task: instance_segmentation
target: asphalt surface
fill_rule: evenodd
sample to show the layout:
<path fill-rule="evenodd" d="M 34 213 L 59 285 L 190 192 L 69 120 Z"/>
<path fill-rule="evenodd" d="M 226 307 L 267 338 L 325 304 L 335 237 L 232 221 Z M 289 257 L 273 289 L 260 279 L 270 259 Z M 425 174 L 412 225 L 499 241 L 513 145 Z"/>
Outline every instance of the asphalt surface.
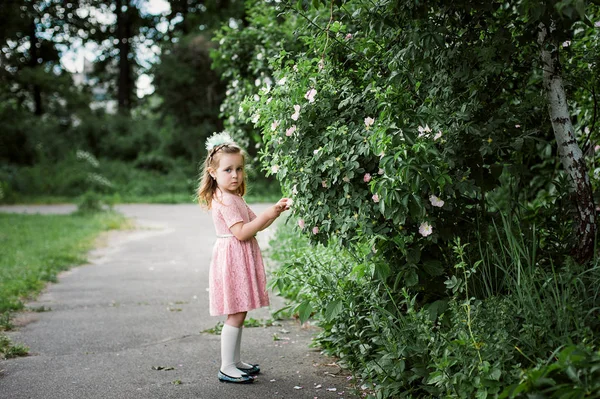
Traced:
<path fill-rule="evenodd" d="M 16 317 L 17 330 L 7 333 L 12 341 L 30 347 L 30 356 L 0 362 L 0 398 L 20 399 L 191 398 L 351 398 L 350 388 L 352 383 L 334 362 L 309 346 L 312 336 L 319 332 L 315 326 L 301 326 L 295 320 L 285 320 L 274 326 L 245 328 L 242 345 L 242 360 L 261 364 L 262 372 L 253 385 L 222 384 L 216 377 L 220 363 L 220 336 L 201 332 L 214 327 L 224 317 L 210 317 L 208 309 L 208 270 L 215 234 L 210 215 L 195 205 L 121 205 L 116 209 L 135 221 L 137 229 L 108 233 L 99 240 L 97 249 L 90 253 L 88 264 L 74 268 L 60 275 L 58 283 L 50 285 L 29 307 L 51 309 L 43 312 L 23 312 Z M 68 213 L 76 209 L 69 205 L 0 207 L 3 212 Z M 283 306 L 283 299 L 271 294 L 271 307 L 249 312 L 248 317 L 265 320 L 271 318 L 271 312 Z M 273 231 L 272 227 L 258 235 L 263 251 Z M 259 213 L 265 205 L 253 205 L 253 209 Z"/>

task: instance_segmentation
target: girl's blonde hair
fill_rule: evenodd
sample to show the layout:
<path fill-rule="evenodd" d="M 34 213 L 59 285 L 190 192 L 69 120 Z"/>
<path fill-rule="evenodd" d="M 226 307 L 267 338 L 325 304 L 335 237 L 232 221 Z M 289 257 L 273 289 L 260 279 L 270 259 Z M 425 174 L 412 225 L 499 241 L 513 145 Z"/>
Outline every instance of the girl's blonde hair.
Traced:
<path fill-rule="evenodd" d="M 221 156 L 221 154 L 241 154 L 243 164 L 245 165 L 246 156 L 244 151 L 234 142 L 218 145 L 209 150 L 203 165 L 203 169 L 197 194 L 199 203 L 207 209 L 211 209 L 212 202 L 218 189 L 217 182 L 210 174 L 211 170 L 214 172 L 218 169 Z M 243 178 L 241 183 L 235 193 L 243 197 L 246 193 L 246 173 L 244 172 Z"/>

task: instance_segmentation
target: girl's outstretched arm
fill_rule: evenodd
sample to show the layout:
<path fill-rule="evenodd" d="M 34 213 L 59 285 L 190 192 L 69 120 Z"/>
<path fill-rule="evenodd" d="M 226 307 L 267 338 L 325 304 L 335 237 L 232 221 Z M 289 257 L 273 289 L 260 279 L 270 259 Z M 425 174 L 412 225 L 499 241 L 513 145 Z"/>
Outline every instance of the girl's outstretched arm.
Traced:
<path fill-rule="evenodd" d="M 288 206 L 286 205 L 287 199 L 284 198 L 274 205 L 270 207 L 251 221 L 247 223 L 239 222 L 230 227 L 230 230 L 237 239 L 241 241 L 245 241 L 252 238 L 257 232 L 262 230 L 272 224 L 275 219 L 277 219 L 284 210 L 288 209 Z"/>

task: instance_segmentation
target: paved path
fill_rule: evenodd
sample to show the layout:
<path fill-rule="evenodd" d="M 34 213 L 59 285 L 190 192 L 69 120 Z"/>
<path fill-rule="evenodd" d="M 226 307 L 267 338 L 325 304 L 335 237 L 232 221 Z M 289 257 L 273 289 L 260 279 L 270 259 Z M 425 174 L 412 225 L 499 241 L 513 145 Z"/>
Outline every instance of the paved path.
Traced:
<path fill-rule="evenodd" d="M 32 306 L 46 306 L 52 311 L 22 313 L 16 320 L 20 327 L 9 335 L 12 341 L 30 346 L 31 356 L 0 362 L 0 398 L 12 399 L 201 398 L 349 398 L 348 382 L 337 366 L 308 346 L 316 328 L 303 329 L 294 321 L 284 321 L 281 326 L 245 328 L 242 351 L 244 359 L 260 363 L 263 372 L 254 384 L 245 386 L 220 383 L 216 378 L 220 355 L 219 336 L 200 332 L 224 319 L 208 316 L 208 266 L 215 235 L 210 216 L 195 205 L 121 205 L 118 210 L 137 222 L 137 230 L 113 232 L 107 235 L 104 245 L 90 254 L 90 263 L 61 274 L 57 284 L 51 284 Z M 68 213 L 75 208 L 69 206 L 34 206 L 30 207 L 0 207 L 0 211 Z M 249 313 L 255 319 L 270 318 L 270 309 L 263 308 Z M 259 237 L 262 247 L 272 231 L 264 231 Z M 271 295 L 274 307 L 283 305 L 281 299 Z M 155 366 L 173 367 L 173 370 L 153 370 Z M 272 339 L 275 334 L 285 339 L 278 341 Z M 255 205 L 253 209 L 260 211 L 265 206 Z"/>

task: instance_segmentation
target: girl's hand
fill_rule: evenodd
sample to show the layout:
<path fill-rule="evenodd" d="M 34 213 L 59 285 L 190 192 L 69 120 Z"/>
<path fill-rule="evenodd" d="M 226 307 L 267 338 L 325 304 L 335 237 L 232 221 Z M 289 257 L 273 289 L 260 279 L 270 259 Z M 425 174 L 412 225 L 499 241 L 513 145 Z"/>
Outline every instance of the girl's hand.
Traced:
<path fill-rule="evenodd" d="M 287 198 L 283 198 L 279 200 L 275 206 L 278 210 L 280 214 L 281 213 L 284 211 L 289 209 L 293 202 L 292 199 Z"/>

